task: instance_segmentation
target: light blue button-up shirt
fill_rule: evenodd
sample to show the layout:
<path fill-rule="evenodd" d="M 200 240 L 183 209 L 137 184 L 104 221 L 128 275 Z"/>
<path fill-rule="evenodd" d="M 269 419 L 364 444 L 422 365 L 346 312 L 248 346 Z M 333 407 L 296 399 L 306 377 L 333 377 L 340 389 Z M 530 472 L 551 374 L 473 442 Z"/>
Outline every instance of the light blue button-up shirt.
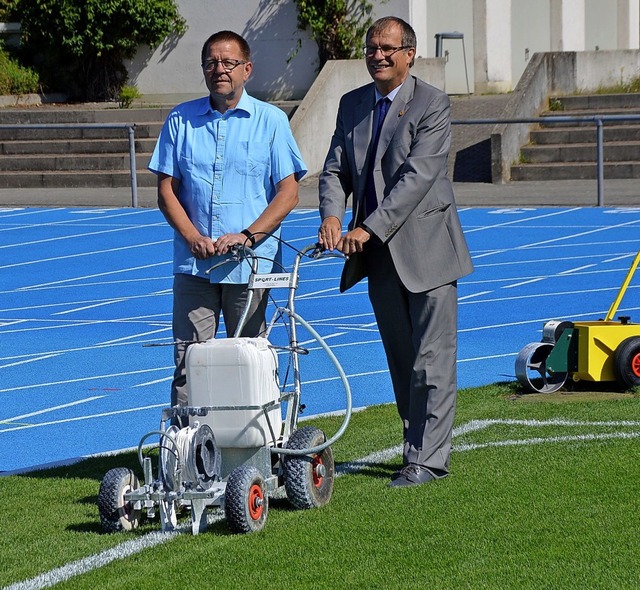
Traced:
<path fill-rule="evenodd" d="M 307 170 L 292 134 L 287 117 L 279 108 L 255 99 L 244 91 L 236 107 L 222 114 L 211 107 L 208 96 L 178 105 L 167 117 L 149 164 L 149 169 L 156 173 L 163 173 L 180 180 L 179 199 L 188 216 L 200 233 L 215 239 L 227 233 L 238 233 L 255 221 L 275 196 L 277 183 L 294 173 L 301 179 Z M 207 275 L 203 272 L 225 258 L 215 256 L 202 261 L 193 257 L 186 242 L 179 233 L 174 234 L 174 272 L 207 277 L 214 283 L 247 283 L 250 271 L 249 263 L 227 263 Z M 255 251 L 261 257 L 259 272 L 270 272 L 273 265 L 268 261 L 280 259 L 279 226 L 269 238 L 260 242 Z"/>

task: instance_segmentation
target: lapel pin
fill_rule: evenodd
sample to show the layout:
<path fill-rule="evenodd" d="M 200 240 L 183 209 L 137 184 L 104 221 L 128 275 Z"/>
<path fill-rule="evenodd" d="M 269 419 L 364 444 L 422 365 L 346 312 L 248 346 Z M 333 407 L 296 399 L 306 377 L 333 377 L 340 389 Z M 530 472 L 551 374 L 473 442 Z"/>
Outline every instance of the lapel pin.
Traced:
<path fill-rule="evenodd" d="M 400 117 L 404 115 L 404 111 L 402 109 L 400 112 L 399 110 L 398 117 Z"/>

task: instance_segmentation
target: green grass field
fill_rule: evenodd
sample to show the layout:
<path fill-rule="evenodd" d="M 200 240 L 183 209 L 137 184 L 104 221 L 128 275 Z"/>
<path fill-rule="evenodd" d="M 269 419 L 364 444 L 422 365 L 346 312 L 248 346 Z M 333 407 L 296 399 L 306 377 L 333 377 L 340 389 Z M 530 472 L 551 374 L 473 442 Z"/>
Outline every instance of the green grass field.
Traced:
<path fill-rule="evenodd" d="M 603 392 L 518 396 L 512 383 L 460 391 L 450 478 L 411 489 L 387 489 L 388 476 L 399 466 L 399 457 L 383 462 L 373 453 L 398 446 L 401 428 L 394 406 L 378 406 L 354 415 L 346 434 L 333 448 L 337 466 L 345 473 L 336 479 L 332 501 L 320 510 L 294 511 L 285 499 L 273 499 L 264 531 L 246 536 L 230 535 L 223 520 L 215 523 L 202 535 L 160 533 L 157 523 L 146 524 L 130 533 L 101 534 L 96 501 L 101 478 L 110 467 L 131 466 L 140 472 L 135 454 L 88 460 L 73 466 L 0 479 L 2 510 L 0 533 L 0 587 L 43 588 L 57 582 L 56 588 L 118 589 L 219 588 L 301 589 L 306 588 L 560 589 L 636 589 L 640 583 L 639 499 L 640 401 L 637 395 Z M 338 427 L 339 417 L 312 421 L 331 435 Z"/>

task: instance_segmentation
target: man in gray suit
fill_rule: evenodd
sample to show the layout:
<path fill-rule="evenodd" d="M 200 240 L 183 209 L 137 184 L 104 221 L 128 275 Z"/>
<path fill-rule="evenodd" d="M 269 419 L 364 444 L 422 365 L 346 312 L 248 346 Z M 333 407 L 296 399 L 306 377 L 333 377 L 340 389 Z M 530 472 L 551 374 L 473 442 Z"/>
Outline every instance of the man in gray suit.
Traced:
<path fill-rule="evenodd" d="M 365 59 L 373 83 L 345 94 L 341 99 L 334 133 L 319 184 L 321 224 L 318 242 L 327 249 L 336 249 L 348 256 L 342 275 L 340 290 L 345 291 L 367 275 L 368 291 L 384 347 L 404 435 L 403 467 L 391 477 L 390 487 L 402 487 L 422 484 L 448 475 L 456 397 L 457 304 L 457 279 L 474 270 L 458 218 L 452 187 L 447 176 L 447 161 L 450 144 L 450 104 L 447 94 L 408 74 L 417 50 L 414 30 L 400 18 L 386 17 L 375 22 L 366 34 Z M 353 216 L 347 233 L 342 235 L 342 221 L 349 196 L 353 194 Z"/>

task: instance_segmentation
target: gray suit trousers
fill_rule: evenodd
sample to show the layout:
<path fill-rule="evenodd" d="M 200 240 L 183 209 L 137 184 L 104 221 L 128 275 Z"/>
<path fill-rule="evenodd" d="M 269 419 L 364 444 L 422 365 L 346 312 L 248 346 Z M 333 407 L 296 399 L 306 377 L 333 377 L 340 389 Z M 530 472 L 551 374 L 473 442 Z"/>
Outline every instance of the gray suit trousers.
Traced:
<path fill-rule="evenodd" d="M 414 463 L 426 468 L 436 477 L 445 477 L 449 471 L 451 443 L 456 401 L 457 305 L 457 283 L 453 282 L 425 292 L 413 293 L 406 289 L 398 277 L 388 247 L 369 243 L 365 249 L 365 263 L 367 268 L 369 297 L 374 311 L 387 359 L 398 410 L 404 427 L 404 440 L 403 459 L 405 464 Z M 428 256 L 424 251 L 415 255 Z"/>

